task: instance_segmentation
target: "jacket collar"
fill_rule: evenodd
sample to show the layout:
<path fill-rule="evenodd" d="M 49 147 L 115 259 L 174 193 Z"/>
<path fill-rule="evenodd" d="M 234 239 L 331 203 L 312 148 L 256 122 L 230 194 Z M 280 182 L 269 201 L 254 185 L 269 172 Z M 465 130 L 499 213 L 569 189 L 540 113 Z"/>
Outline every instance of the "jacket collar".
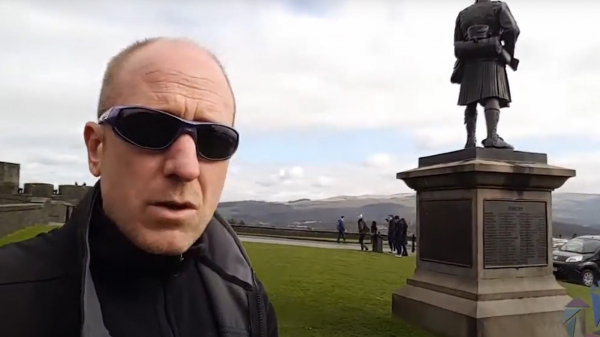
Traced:
<path fill-rule="evenodd" d="M 84 197 L 75 208 L 70 219 L 65 225 L 65 230 L 75 230 L 77 234 L 77 244 L 80 260 L 82 288 L 81 286 L 82 337 L 111 337 L 103 324 L 102 312 L 90 271 L 90 256 L 89 231 L 93 208 L 100 198 L 99 181 Z M 254 287 L 254 273 L 250 266 L 249 259 L 237 236 L 229 224 L 216 212 L 201 238 L 204 260 L 214 269 L 218 269 L 218 273 L 223 276 L 224 281 L 231 281 L 247 288 Z"/>

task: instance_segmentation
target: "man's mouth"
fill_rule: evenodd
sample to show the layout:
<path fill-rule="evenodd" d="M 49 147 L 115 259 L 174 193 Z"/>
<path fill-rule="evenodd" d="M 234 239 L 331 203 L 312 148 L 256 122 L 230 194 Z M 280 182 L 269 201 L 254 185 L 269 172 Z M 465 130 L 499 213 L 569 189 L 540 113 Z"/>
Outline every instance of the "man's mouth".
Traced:
<path fill-rule="evenodd" d="M 184 202 L 166 201 L 163 201 L 159 202 L 155 202 L 150 205 L 152 205 L 157 207 L 161 207 L 176 211 L 181 210 L 195 210 L 196 206 L 193 204 L 189 202 Z"/>

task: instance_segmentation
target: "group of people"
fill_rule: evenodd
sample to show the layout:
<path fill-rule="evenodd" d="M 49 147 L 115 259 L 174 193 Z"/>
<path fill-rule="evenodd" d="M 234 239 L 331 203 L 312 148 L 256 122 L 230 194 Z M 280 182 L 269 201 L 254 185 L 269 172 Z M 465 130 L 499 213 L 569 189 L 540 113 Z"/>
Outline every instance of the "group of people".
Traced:
<path fill-rule="evenodd" d="M 408 225 L 405 219 L 398 216 L 389 215 L 386 219 L 388 230 L 388 240 L 390 251 L 398 256 L 408 256 L 408 252 L 406 247 L 408 239 L 407 237 Z M 378 234 L 377 222 L 373 220 L 369 229 L 369 227 L 361 214 L 358 218 L 358 225 L 359 241 L 362 251 L 369 251 L 368 247 L 365 243 L 365 239 L 368 234 L 374 235 Z M 338 235 L 337 240 L 338 244 L 342 242 L 346 243 L 346 236 L 345 234 L 347 231 L 345 223 L 345 217 L 341 216 L 338 220 L 337 227 Z"/>
<path fill-rule="evenodd" d="M 408 252 L 406 247 L 408 239 L 408 225 L 405 219 L 401 218 L 397 215 L 389 215 L 386 220 L 388 227 L 388 241 L 391 252 L 396 254 L 397 257 L 404 256 L 408 256 Z"/>

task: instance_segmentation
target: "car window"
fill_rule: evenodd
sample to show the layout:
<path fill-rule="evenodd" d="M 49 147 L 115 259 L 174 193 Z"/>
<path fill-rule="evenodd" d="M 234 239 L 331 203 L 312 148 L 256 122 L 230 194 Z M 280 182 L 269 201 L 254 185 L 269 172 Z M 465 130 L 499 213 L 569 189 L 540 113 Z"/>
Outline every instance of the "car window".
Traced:
<path fill-rule="evenodd" d="M 581 253 L 593 253 L 597 251 L 600 247 L 600 240 L 592 239 L 588 239 L 576 238 L 570 240 L 562 246 L 559 250 L 568 252 Z"/>

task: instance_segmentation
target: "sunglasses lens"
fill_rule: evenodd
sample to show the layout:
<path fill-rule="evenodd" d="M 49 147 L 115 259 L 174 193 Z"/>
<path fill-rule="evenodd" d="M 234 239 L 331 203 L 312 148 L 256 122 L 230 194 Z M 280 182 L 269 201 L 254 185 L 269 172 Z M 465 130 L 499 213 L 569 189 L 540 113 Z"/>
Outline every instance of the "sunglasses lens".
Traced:
<path fill-rule="evenodd" d="M 115 129 L 124 137 L 136 145 L 151 149 L 159 149 L 164 148 L 172 143 L 178 132 L 180 124 L 179 121 L 165 114 L 158 112 L 141 108 L 126 108 L 120 112 L 115 121 Z"/>
<path fill-rule="evenodd" d="M 233 129 L 222 125 L 214 124 L 207 124 L 203 125 L 198 125 L 196 130 L 197 136 L 197 143 L 196 145 L 198 153 L 203 157 L 210 160 L 220 160 L 227 159 L 235 153 L 237 149 L 239 141 L 239 134 Z"/>

